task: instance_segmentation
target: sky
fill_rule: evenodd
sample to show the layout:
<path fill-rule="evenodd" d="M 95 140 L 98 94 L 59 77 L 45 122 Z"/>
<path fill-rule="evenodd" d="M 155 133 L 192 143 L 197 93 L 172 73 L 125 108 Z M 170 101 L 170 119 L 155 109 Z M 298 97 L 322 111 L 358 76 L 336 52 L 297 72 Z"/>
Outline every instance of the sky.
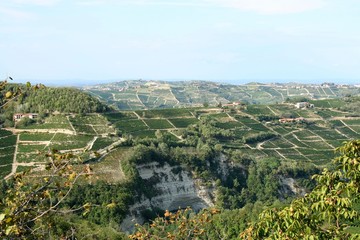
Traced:
<path fill-rule="evenodd" d="M 360 80 L 360 1 L 356 0 L 0 0 L 0 78 L 4 79 L 9 75 L 18 80 L 38 80 L 43 83 L 74 84 L 82 82 L 102 83 L 114 80 L 135 79 L 178 80 L 209 80 L 245 83 L 254 80 L 277 82 L 297 81 L 302 82 L 334 81 L 358 84 Z"/>

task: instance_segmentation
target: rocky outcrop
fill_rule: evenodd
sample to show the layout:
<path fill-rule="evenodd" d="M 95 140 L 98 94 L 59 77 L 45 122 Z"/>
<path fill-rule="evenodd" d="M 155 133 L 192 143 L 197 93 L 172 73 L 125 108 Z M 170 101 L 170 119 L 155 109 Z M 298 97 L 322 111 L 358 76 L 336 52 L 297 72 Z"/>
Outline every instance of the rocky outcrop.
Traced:
<path fill-rule="evenodd" d="M 147 209 L 154 209 L 159 208 L 165 210 L 174 211 L 183 208 L 190 207 L 196 211 L 214 205 L 213 194 L 212 189 L 202 185 L 201 180 L 192 178 L 192 174 L 179 166 L 171 166 L 168 164 L 160 165 L 156 162 L 153 162 L 136 166 L 140 176 L 145 181 L 155 176 L 156 176 L 158 180 L 154 187 L 158 190 L 159 194 L 158 194 L 150 199 L 143 197 L 141 200 L 130 207 L 128 216 L 123 221 L 121 224 L 121 229 L 128 232 L 132 230 L 135 223 L 142 224 L 144 220 L 141 214 L 141 212 Z"/>
<path fill-rule="evenodd" d="M 305 189 L 301 187 L 297 184 L 295 179 L 291 178 L 280 177 L 280 181 L 282 186 L 282 192 L 288 194 L 293 194 L 303 196 L 306 194 L 306 190 Z"/>

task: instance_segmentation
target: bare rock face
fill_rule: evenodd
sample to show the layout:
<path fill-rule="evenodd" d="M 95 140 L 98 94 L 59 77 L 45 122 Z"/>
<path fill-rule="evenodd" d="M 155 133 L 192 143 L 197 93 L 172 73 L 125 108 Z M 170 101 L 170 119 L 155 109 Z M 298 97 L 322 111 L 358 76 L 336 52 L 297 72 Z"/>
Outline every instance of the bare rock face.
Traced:
<path fill-rule="evenodd" d="M 297 195 L 303 196 L 306 194 L 306 190 L 303 188 L 297 185 L 296 180 L 292 178 L 288 178 L 280 177 L 280 181 L 283 187 L 283 192 L 287 193 L 291 193 Z"/>
<path fill-rule="evenodd" d="M 156 176 L 159 180 L 155 187 L 158 190 L 159 194 L 150 199 L 144 198 L 130 207 L 130 212 L 120 225 L 121 229 L 128 232 L 132 231 L 135 223 L 143 224 L 144 220 L 141 215 L 141 212 L 147 209 L 159 208 L 164 210 L 175 211 L 181 208 L 191 207 L 193 210 L 197 211 L 215 204 L 212 196 L 213 190 L 203 186 L 201 180 L 192 178 L 190 172 L 184 170 L 178 166 L 171 166 L 166 163 L 160 166 L 157 162 L 152 162 L 150 163 L 137 166 L 137 169 L 142 179 L 146 180 Z"/>

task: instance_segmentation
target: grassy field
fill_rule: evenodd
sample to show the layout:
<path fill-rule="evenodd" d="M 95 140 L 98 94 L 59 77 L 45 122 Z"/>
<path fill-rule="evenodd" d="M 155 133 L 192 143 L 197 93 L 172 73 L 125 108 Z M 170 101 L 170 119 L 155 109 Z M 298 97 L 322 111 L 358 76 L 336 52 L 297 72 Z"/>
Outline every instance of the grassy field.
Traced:
<path fill-rule="evenodd" d="M 191 117 L 192 115 L 190 111 L 193 109 L 181 108 L 177 108 L 179 109 L 156 109 L 145 111 L 136 111 L 136 112 L 140 117 L 147 118 L 166 118 L 185 117 Z"/>
<path fill-rule="evenodd" d="M 143 130 L 145 131 L 140 131 L 131 133 L 132 136 L 136 138 L 155 138 L 155 134 L 156 130 Z"/>
<path fill-rule="evenodd" d="M 116 122 L 122 120 L 137 119 L 137 116 L 132 112 L 116 112 L 112 113 L 105 113 L 104 115 L 108 120 L 112 122 Z"/>
<path fill-rule="evenodd" d="M 168 120 L 164 119 L 146 119 L 144 120 L 151 130 L 152 129 L 165 129 L 174 128 L 173 125 L 170 124 Z"/>
<path fill-rule="evenodd" d="M 126 121 L 119 121 L 115 124 L 117 128 L 125 133 L 129 133 L 138 131 L 142 131 L 148 129 L 148 128 L 142 120 L 128 120 Z"/>
<path fill-rule="evenodd" d="M 12 132 L 6 130 L 0 129 L 0 138 L 12 135 Z"/>
<path fill-rule="evenodd" d="M 41 167 L 46 161 L 45 155 L 49 150 L 54 149 L 62 151 L 78 151 L 85 159 L 90 157 L 90 153 L 81 153 L 85 150 L 100 150 L 110 145 L 119 139 L 115 134 L 115 130 L 106 117 L 98 114 L 93 114 L 89 115 L 52 115 L 46 118 L 44 123 L 30 125 L 24 129 L 18 129 L 19 141 L 15 149 L 17 137 L 10 132 L 0 129 L 0 176 L 4 177 L 11 172 L 13 162 L 16 149 L 16 161 L 18 165 L 16 171 L 18 172 L 24 169 Z M 65 131 L 61 130 L 64 128 L 68 130 Z"/>
<path fill-rule="evenodd" d="M 185 128 L 190 125 L 195 124 L 199 121 L 197 118 L 169 118 L 169 121 L 177 128 Z"/>
<path fill-rule="evenodd" d="M 124 179 L 125 177 L 121 169 L 120 162 L 123 158 L 124 159 L 127 154 L 131 150 L 128 148 L 122 147 L 124 148 L 118 148 L 111 152 L 105 157 L 103 159 L 101 162 L 92 163 L 91 165 L 92 171 L 98 180 L 102 180 L 111 183 L 118 182 Z"/>
<path fill-rule="evenodd" d="M 6 176 L 11 172 L 14 155 L 17 137 L 16 135 L 12 135 L 12 132 L 1 129 L 0 130 L 0 179 L 5 177 Z"/>
<path fill-rule="evenodd" d="M 49 141 L 53 138 L 55 134 L 53 133 L 30 133 L 22 132 L 24 133 L 20 133 L 19 141 Z"/>
<path fill-rule="evenodd" d="M 25 129 L 66 129 L 70 130 L 72 129 L 70 124 L 66 116 L 64 115 L 50 115 L 50 116 L 46 118 L 44 123 L 40 124 L 36 124 L 36 123 L 26 126 L 22 127 L 18 127 L 16 128 Z"/>
<path fill-rule="evenodd" d="M 91 150 L 97 151 L 106 147 L 110 145 L 114 142 L 114 140 L 110 138 L 97 138 L 92 147 Z"/>
<path fill-rule="evenodd" d="M 244 112 L 245 112 L 251 115 L 275 115 L 267 105 L 249 105 Z"/>

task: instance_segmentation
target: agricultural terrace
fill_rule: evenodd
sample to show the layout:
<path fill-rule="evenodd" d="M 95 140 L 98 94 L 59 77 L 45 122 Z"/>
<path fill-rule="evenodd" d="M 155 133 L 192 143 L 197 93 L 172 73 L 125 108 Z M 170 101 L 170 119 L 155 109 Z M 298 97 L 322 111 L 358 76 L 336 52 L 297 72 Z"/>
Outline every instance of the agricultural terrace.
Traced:
<path fill-rule="evenodd" d="M 93 157 L 93 150 L 103 155 L 111 151 L 113 145 L 119 143 L 120 138 L 116 136 L 121 133 L 125 138 L 131 135 L 133 139 L 157 138 L 159 131 L 169 139 L 174 142 L 182 142 L 187 145 L 192 139 L 186 139 L 186 132 L 190 126 L 211 123 L 211 131 L 215 132 L 213 138 L 214 144 L 220 144 L 225 151 L 229 149 L 236 149 L 242 154 L 250 155 L 259 160 L 265 157 L 273 157 L 291 162 L 311 162 L 320 166 L 326 165 L 333 156 L 335 148 L 339 146 L 343 141 L 360 138 L 360 117 L 348 117 L 354 114 L 325 106 L 336 105 L 339 101 L 322 100 L 317 104 L 321 106 L 310 109 L 298 109 L 292 104 L 258 105 L 249 105 L 244 108 L 181 108 L 111 112 L 101 115 L 97 114 L 81 115 L 57 115 L 46 118 L 44 123 L 34 124 L 21 128 L 12 129 L 15 135 L 10 131 L 0 130 L 0 173 L 2 177 L 19 170 L 30 168 L 41 168 L 44 162 L 43 153 L 51 149 L 55 149 L 80 153 L 84 160 Z M 280 118 L 293 119 L 301 119 L 280 123 Z"/>
<path fill-rule="evenodd" d="M 0 177 L 1 179 L 11 173 L 15 149 L 17 138 L 17 136 L 12 134 L 12 132 L 1 129 L 0 130 Z"/>
<path fill-rule="evenodd" d="M 278 104 L 274 105 L 249 105 L 243 110 L 236 109 L 206 108 L 166 109 L 146 110 L 128 111 L 110 114 L 106 117 L 115 124 L 119 131 L 131 135 L 136 138 L 155 138 L 156 130 L 172 133 L 174 140 L 181 141 L 183 132 L 189 126 L 200 123 L 203 118 L 215 120 L 215 127 L 230 132 L 230 136 L 216 139 L 225 149 L 237 149 L 244 154 L 248 154 L 259 159 L 263 157 L 274 157 L 293 162 L 306 161 L 322 166 L 327 164 L 334 154 L 334 150 L 345 140 L 360 138 L 360 118 L 350 118 L 346 116 L 350 113 L 330 108 L 298 109 L 292 104 Z M 298 118 L 303 120 L 293 122 L 279 123 L 280 118 Z"/>
<path fill-rule="evenodd" d="M 115 129 L 106 117 L 98 114 L 80 115 L 75 114 L 71 115 L 64 115 L 60 114 L 50 116 L 45 119 L 43 123 L 36 123 L 26 126 L 19 126 L 9 131 L 0 129 L 0 176 L 3 178 L 18 171 L 22 171 L 30 168 L 40 170 L 43 168 L 45 160 L 45 153 L 53 149 L 59 150 L 61 152 L 74 152 L 80 155 L 84 161 L 93 157 L 93 152 L 95 151 L 101 154 L 105 153 L 115 145 L 120 143 L 120 138 L 116 136 Z"/>
<path fill-rule="evenodd" d="M 169 132 L 173 132 L 172 134 L 179 138 L 180 136 L 175 134 L 175 130 L 187 128 L 189 125 L 196 124 L 200 119 L 195 117 L 198 113 L 199 108 L 178 108 L 176 109 L 161 109 L 149 110 L 127 111 L 108 113 L 104 115 L 108 120 L 113 123 L 120 132 L 126 134 L 130 134 L 134 137 L 143 138 L 147 137 L 154 138 L 156 130 L 161 130 Z"/>
<path fill-rule="evenodd" d="M 175 82 L 134 80 L 132 81 L 123 81 L 115 83 L 97 85 L 84 89 L 95 95 L 121 110 L 126 110 L 167 109 L 183 107 L 202 107 L 205 102 L 212 106 L 216 106 L 219 104 L 226 104 L 239 101 L 242 102 L 258 104 L 272 104 L 281 103 L 288 99 L 305 98 L 310 99 L 315 102 L 317 107 L 335 108 L 342 105 L 341 98 L 347 95 L 355 96 L 360 94 L 359 88 L 354 86 L 319 85 L 301 84 L 272 84 L 250 83 L 242 85 L 235 85 L 220 83 L 201 81 L 185 81 Z M 324 99 L 319 102 L 316 99 Z"/>

